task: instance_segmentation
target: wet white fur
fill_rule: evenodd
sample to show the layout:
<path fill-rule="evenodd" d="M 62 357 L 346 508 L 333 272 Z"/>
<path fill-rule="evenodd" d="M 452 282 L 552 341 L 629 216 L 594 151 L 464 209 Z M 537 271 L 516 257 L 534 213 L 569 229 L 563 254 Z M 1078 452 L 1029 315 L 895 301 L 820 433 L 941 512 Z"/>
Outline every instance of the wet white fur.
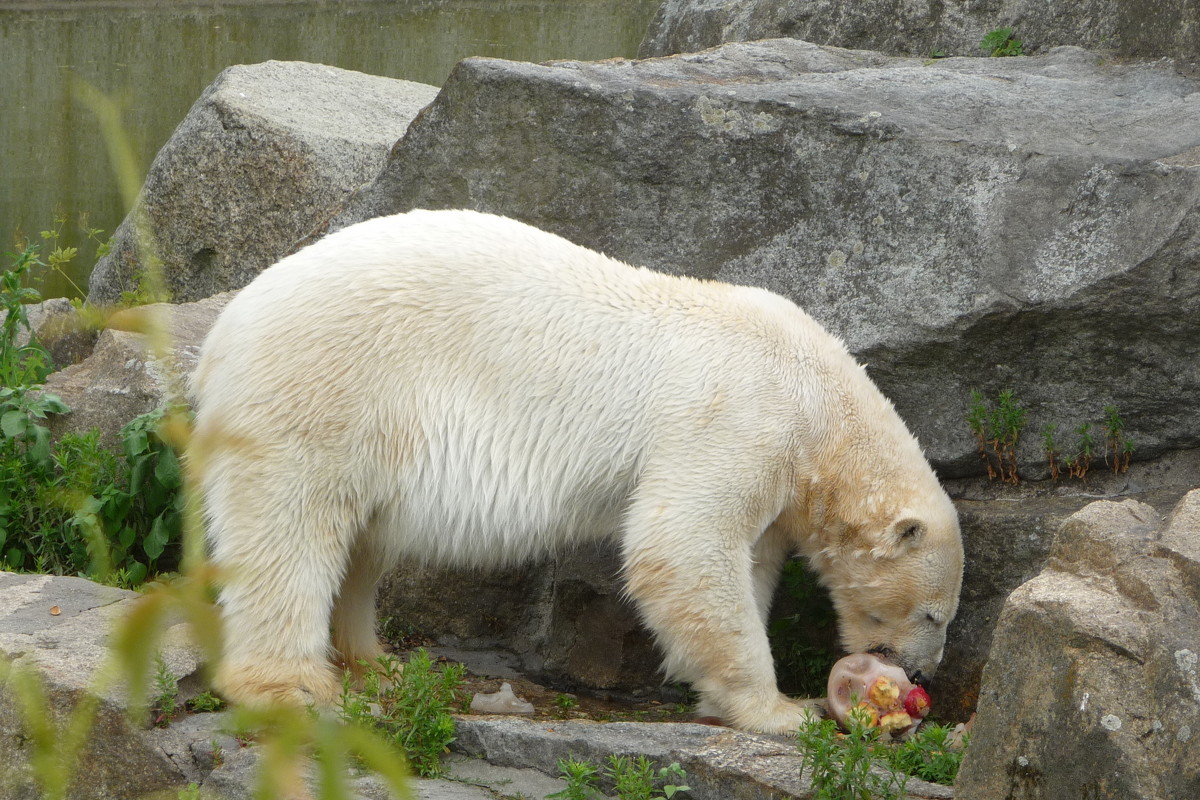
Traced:
<path fill-rule="evenodd" d="M 617 536 L 623 549 L 628 589 L 665 652 L 667 672 L 696 685 L 706 710 L 748 730 L 783 731 L 797 727 L 805 711 L 777 692 L 764 623 L 783 560 L 796 551 L 808 555 L 833 593 L 847 647 L 885 645 L 897 651 L 911 670 L 935 668 L 960 589 L 962 553 L 955 513 L 903 423 L 839 342 L 790 301 L 763 290 L 674 277 L 622 264 L 515 221 L 466 211 L 416 212 L 364 222 L 332 235 L 269 268 L 228 305 L 206 340 L 193 384 L 198 416 L 192 461 L 203 482 L 213 557 L 227 578 L 221 597 L 227 631 L 219 684 L 233 699 L 331 702 L 339 689 L 331 663 L 376 655 L 373 602 L 376 580 L 401 554 L 440 564 L 491 566 L 515 562 L 596 537 Z"/>

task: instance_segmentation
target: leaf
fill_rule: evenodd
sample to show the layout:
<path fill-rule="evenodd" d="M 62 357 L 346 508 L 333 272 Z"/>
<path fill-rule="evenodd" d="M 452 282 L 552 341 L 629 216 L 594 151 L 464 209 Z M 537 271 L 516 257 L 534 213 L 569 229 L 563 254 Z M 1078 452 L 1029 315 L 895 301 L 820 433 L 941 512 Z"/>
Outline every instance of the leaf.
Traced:
<path fill-rule="evenodd" d="M 24 435 L 30 424 L 26 412 L 20 409 L 15 409 L 4 413 L 0 418 L 0 429 L 7 438 L 14 439 Z"/>
<path fill-rule="evenodd" d="M 30 458 L 38 465 L 49 467 L 51 460 L 51 439 L 49 429 L 43 426 L 35 425 L 29 425 L 33 435 L 33 443 L 29 451 Z"/>
<path fill-rule="evenodd" d="M 164 447 L 160 454 L 154 473 L 157 480 L 164 488 L 177 488 L 181 482 L 181 472 L 179 462 L 174 450 L 168 447 Z"/>
<path fill-rule="evenodd" d="M 43 393 L 40 399 L 40 406 L 45 412 L 54 413 L 68 413 L 70 409 L 59 396 L 53 394 Z"/>
<path fill-rule="evenodd" d="M 149 456 L 138 456 L 131 459 L 131 467 L 129 479 L 129 488 L 130 492 L 136 495 L 142 490 L 149 461 Z"/>
<path fill-rule="evenodd" d="M 169 537 L 168 529 L 164 522 L 163 515 L 160 514 L 155 520 L 149 533 L 143 541 L 143 550 L 153 563 L 162 555 Z"/>
<path fill-rule="evenodd" d="M 137 427 L 128 426 L 122 430 L 123 442 L 123 446 L 127 459 L 131 461 L 143 454 L 148 450 L 149 443 L 147 430 Z"/>
<path fill-rule="evenodd" d="M 144 582 L 148 572 L 148 568 L 146 564 L 138 561 L 133 561 L 126 568 L 129 586 L 137 586 Z"/>

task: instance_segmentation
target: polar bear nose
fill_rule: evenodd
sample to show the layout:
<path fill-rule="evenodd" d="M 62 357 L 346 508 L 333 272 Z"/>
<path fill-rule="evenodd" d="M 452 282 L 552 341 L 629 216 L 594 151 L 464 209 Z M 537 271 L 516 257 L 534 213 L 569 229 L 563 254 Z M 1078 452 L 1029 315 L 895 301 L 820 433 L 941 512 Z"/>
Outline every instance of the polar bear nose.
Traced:
<path fill-rule="evenodd" d="M 920 670 L 916 670 L 910 677 L 911 682 L 927 690 L 928 690 L 931 678 L 931 676 L 927 676 Z"/>

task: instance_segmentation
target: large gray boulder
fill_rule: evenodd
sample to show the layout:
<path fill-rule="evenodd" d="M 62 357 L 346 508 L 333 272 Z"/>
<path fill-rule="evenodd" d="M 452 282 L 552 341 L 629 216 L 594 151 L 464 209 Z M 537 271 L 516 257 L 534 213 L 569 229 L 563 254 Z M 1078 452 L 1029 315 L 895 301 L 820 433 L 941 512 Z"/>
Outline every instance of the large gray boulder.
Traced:
<path fill-rule="evenodd" d="M 208 87 L 152 163 L 136 207 L 114 234 L 111 253 L 98 263 L 90 278 L 88 300 L 97 305 L 118 303 L 123 292 L 135 290 L 150 258 L 141 245 L 150 243 L 162 265 L 164 285 L 174 302 L 192 301 L 244 286 L 259 272 L 289 252 L 296 241 L 325 222 L 355 188 L 375 176 L 390 146 L 403 135 L 411 119 L 436 95 L 436 87 L 300 62 L 267 62 L 259 65 L 229 67 Z"/>
<path fill-rule="evenodd" d="M 1188 63 L 1200 59 L 1200 42 L 1194 33 L 1200 21 L 1200 7 L 1192 0 L 1160 0 L 1152 4 L 1139 0 L 1073 0 L 1064 3 L 1041 0 L 1003 0 L 983 3 L 966 0 L 688 0 L 665 0 L 644 38 L 639 55 L 648 57 L 696 51 L 728 42 L 787 37 L 836 46 L 924 56 L 937 52 L 949 55 L 986 55 L 978 46 L 985 34 L 1000 27 L 1012 27 L 1027 53 L 1059 45 L 1073 45 L 1111 50 L 1119 56 L 1141 58 L 1173 57 Z"/>
<path fill-rule="evenodd" d="M 958 795 L 976 800 L 1032 798 L 1179 798 L 1200 796 L 1200 750 L 1193 739 L 1200 734 L 1200 558 L 1200 490 L 1189 492 L 1166 522 L 1152 507 L 1134 501 L 1093 503 L 1071 517 L 1060 529 L 1046 570 L 1011 594 L 997 626 L 984 679 L 972 742 L 957 783 Z"/>
<path fill-rule="evenodd" d="M 991 653 L 993 634 L 1010 593 L 1040 574 L 1047 565 L 1059 529 L 1068 518 L 1098 498 L 1132 499 L 1166 513 L 1200 482 L 1200 451 L 1193 450 L 1149 463 L 1135 463 L 1126 474 L 1094 473 L 1086 483 L 1074 480 L 1014 487 L 977 480 L 952 481 L 948 487 L 960 516 L 965 554 L 963 586 L 958 613 L 948 631 L 944 659 L 931 687 L 937 715 L 945 720 L 964 721 L 978 704 L 982 675 Z"/>
<path fill-rule="evenodd" d="M 671 272 L 765 286 L 792 298 L 845 340 L 919 436 L 935 466 L 947 475 L 977 472 L 981 464 L 965 420 L 969 389 L 1012 389 L 1032 409 L 1031 426 L 1056 421 L 1064 431 L 1116 404 L 1142 457 L 1199 445 L 1200 379 L 1193 354 L 1200 350 L 1200 281 L 1196 210 L 1200 195 L 1200 85 L 1163 65 L 1116 65 L 1077 48 L 1061 48 L 1038 58 L 913 60 L 775 39 L 664 59 L 535 65 L 478 58 L 459 63 L 436 100 L 393 149 L 379 178 L 355 197 L 333 226 L 418 207 L 467 207 L 510 215 L 621 259 Z M 1036 435 L 1025 436 L 1024 468 L 1037 470 L 1042 458 Z"/>

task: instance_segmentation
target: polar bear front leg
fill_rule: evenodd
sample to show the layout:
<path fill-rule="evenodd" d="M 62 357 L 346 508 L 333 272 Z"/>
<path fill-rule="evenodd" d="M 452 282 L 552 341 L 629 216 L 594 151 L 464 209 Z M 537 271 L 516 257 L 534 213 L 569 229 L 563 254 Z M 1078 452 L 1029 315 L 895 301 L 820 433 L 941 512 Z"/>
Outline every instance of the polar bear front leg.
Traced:
<path fill-rule="evenodd" d="M 219 599 L 224 623 L 222 657 L 215 674 L 216 688 L 231 701 L 246 704 L 334 705 L 341 692 L 340 676 L 330 662 L 330 615 L 357 525 L 354 517 L 344 511 L 345 504 L 327 498 L 328 485 L 305 485 L 298 470 L 287 480 L 269 481 L 264 477 L 286 469 L 275 464 L 230 459 L 205 482 L 212 557 L 222 583 Z"/>
<path fill-rule="evenodd" d="M 779 693 L 762 612 L 766 576 L 755 576 L 754 544 L 758 535 L 736 530 L 737 520 L 691 519 L 660 509 L 645 516 L 630 514 L 625 542 L 625 567 L 629 591 L 665 653 L 667 674 L 690 681 L 701 697 L 700 714 L 717 716 L 736 728 L 768 733 L 786 733 L 797 729 L 814 717 L 814 713 Z M 771 547 L 769 560 L 778 566 L 778 553 Z"/>

